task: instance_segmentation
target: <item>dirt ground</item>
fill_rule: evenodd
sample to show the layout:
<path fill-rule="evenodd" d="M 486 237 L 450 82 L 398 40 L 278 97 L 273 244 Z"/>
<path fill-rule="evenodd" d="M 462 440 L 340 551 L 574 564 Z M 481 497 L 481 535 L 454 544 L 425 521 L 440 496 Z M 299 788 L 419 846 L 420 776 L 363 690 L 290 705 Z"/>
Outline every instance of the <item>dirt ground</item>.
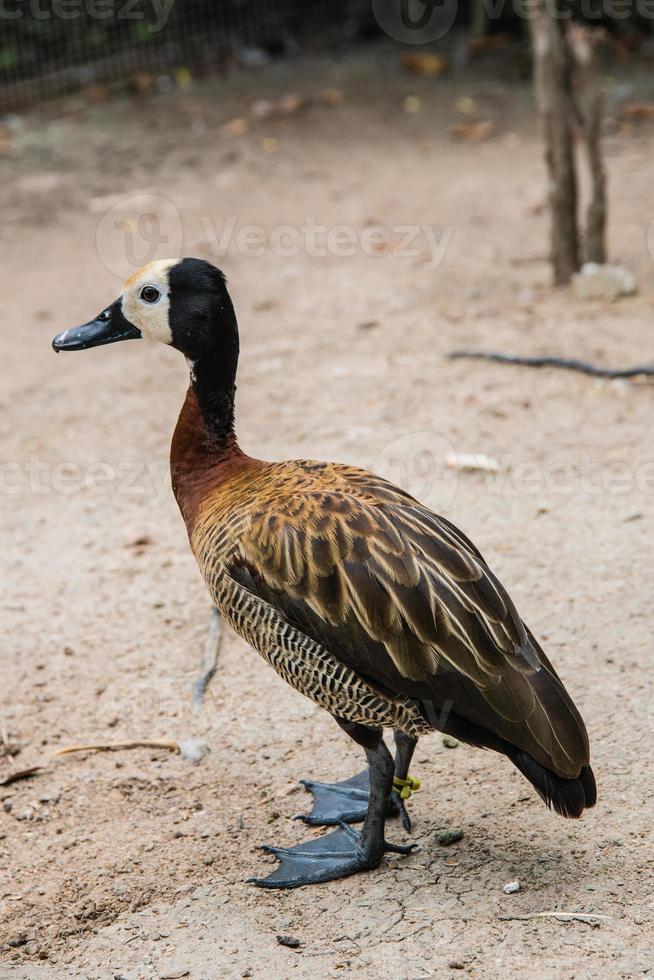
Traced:
<path fill-rule="evenodd" d="M 2 657 L 0 661 L 0 780 L 16 770 L 44 764 L 38 776 L 0 788 L 0 978 L 315 977 L 640 977 L 654 974 L 653 726 L 654 710 L 651 598 L 654 497 L 653 386 L 599 381 L 572 374 L 446 360 L 448 350 L 463 347 L 576 356 L 618 366 L 652 361 L 653 267 L 647 241 L 654 212 L 654 128 L 613 133 L 606 139 L 611 196 L 610 255 L 635 271 L 640 293 L 612 304 L 583 301 L 549 288 L 542 156 L 529 89 L 482 73 L 420 80 L 401 73 L 395 48 L 340 60 L 274 66 L 166 97 L 88 107 L 78 97 L 24 118 L 12 154 L 1 159 L 2 355 Z M 481 547 L 558 668 L 588 723 L 599 789 L 599 805 L 578 823 L 551 814 L 504 758 L 423 738 L 414 765 L 424 787 L 410 802 L 418 850 L 410 858 L 389 857 L 377 872 L 307 890 L 265 893 L 244 882 L 272 862 L 256 845 L 297 842 L 316 833 L 290 817 L 310 807 L 300 777 L 343 778 L 359 770 L 363 760 L 329 717 L 286 686 L 236 637 L 225 635 L 216 678 L 201 710 L 191 702 L 210 607 L 167 482 L 167 447 L 186 385 L 186 365 L 173 351 L 134 344 L 56 358 L 49 347 L 53 333 L 88 319 L 117 295 L 124 266 L 145 255 L 157 224 L 129 225 L 135 214 L 161 211 L 157 256 L 178 252 L 214 257 L 229 275 L 243 335 L 238 404 L 241 444 L 255 456 L 335 458 L 378 469 L 453 519 Z M 266 240 L 257 256 L 238 232 L 247 226 L 304 228 L 309 219 L 329 229 L 346 225 L 357 237 L 351 256 L 308 245 Z M 196 765 L 165 749 L 51 756 L 59 746 L 155 738 L 199 740 L 212 751 Z M 304 110 L 255 122 L 240 136 L 222 129 L 233 118 L 248 118 L 252 103 L 291 91 L 313 99 Z M 486 142 L 454 141 L 447 131 L 466 112 L 497 125 Z M 446 453 L 485 453 L 499 463 L 498 473 L 458 472 L 443 465 Z M 422 231 L 407 255 L 402 226 L 430 227 L 443 248 L 433 254 Z M 361 235 L 372 224 L 389 230 L 390 243 L 362 244 Z M 463 838 L 446 849 L 436 843 L 439 829 L 461 827 Z M 593 924 L 542 915 L 556 910 L 598 914 Z M 330 86 L 343 90 L 343 104 L 326 108 L 316 96 Z M 223 256 L 217 253 L 217 238 L 230 217 L 238 223 Z M 132 199 L 148 192 L 166 199 L 142 207 Z M 135 255 L 125 253 L 125 229 L 135 235 Z M 279 944 L 278 935 L 299 939 L 297 949 Z M 394 821 L 388 835 L 406 837 Z"/>

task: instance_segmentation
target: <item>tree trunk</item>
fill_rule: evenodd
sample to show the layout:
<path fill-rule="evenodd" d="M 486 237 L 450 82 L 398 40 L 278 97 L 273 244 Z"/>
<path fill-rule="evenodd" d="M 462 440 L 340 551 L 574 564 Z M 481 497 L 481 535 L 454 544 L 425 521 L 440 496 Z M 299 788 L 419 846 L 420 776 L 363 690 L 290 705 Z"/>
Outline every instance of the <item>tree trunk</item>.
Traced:
<path fill-rule="evenodd" d="M 570 96 L 570 82 L 563 20 L 552 15 L 548 0 L 537 0 L 531 22 L 536 93 L 544 132 L 549 183 L 550 229 L 550 245 L 555 285 L 566 284 L 579 267 L 579 245 L 577 229 L 577 186 L 574 155 L 574 135 L 572 125 L 573 109 Z"/>
<path fill-rule="evenodd" d="M 470 33 L 473 39 L 477 39 L 483 37 L 488 33 L 489 21 L 485 0 L 473 0 L 470 24 Z"/>
<path fill-rule="evenodd" d="M 569 24 L 567 32 L 569 48 L 575 67 L 575 86 L 573 98 L 585 146 L 591 181 L 591 197 L 587 208 L 584 250 L 585 261 L 606 263 L 606 178 L 601 149 L 601 135 L 603 111 L 603 93 L 600 83 L 598 65 L 598 48 L 605 40 L 605 32 L 600 28 Z"/>

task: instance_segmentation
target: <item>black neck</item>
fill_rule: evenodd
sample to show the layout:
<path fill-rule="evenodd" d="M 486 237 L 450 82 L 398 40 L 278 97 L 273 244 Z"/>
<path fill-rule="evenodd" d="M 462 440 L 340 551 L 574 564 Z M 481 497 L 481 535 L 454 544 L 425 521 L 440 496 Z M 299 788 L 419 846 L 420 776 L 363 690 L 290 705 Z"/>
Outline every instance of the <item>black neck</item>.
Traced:
<path fill-rule="evenodd" d="M 191 362 L 191 385 L 196 395 L 204 423 L 206 433 L 213 446 L 218 450 L 236 445 L 234 404 L 236 388 L 235 383 L 239 349 L 237 324 L 234 314 L 222 307 L 220 327 L 216 331 L 217 341 L 215 349 L 206 350 L 196 360 Z"/>

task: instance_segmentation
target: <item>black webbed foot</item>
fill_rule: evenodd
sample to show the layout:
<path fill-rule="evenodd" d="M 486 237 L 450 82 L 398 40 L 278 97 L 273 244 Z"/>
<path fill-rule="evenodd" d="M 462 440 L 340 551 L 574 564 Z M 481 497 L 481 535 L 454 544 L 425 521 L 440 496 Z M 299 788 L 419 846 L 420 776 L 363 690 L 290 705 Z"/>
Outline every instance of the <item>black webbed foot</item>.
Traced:
<path fill-rule="evenodd" d="M 367 853 L 360 834 L 345 823 L 341 823 L 339 829 L 318 838 L 290 848 L 281 848 L 264 845 L 263 850 L 276 856 L 280 862 L 279 866 L 265 878 L 254 877 L 247 880 L 263 888 L 292 888 L 335 880 L 378 867 L 382 856 Z M 384 841 L 384 851 L 409 855 L 417 845 L 397 845 Z"/>
<path fill-rule="evenodd" d="M 296 818 L 310 825 L 323 825 L 327 826 L 363 822 L 367 813 L 369 798 L 369 774 L 368 769 L 346 780 L 335 783 L 325 783 L 308 780 L 301 780 L 302 784 L 311 792 L 314 798 L 313 808 L 308 815 L 298 814 Z M 403 826 L 408 830 L 411 824 L 403 802 L 399 798 L 399 794 L 393 793 L 387 808 L 387 816 L 394 816 L 401 812 Z"/>

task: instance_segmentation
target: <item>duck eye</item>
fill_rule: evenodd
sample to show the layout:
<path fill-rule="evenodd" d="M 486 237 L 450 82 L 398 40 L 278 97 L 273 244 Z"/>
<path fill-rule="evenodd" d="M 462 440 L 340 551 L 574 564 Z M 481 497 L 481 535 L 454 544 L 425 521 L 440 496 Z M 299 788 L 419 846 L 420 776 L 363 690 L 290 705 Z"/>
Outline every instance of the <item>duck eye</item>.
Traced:
<path fill-rule="evenodd" d="M 141 300 L 149 304 L 153 304 L 157 302 L 161 295 L 160 291 L 155 287 L 151 285 L 146 285 L 142 287 L 139 295 Z"/>

